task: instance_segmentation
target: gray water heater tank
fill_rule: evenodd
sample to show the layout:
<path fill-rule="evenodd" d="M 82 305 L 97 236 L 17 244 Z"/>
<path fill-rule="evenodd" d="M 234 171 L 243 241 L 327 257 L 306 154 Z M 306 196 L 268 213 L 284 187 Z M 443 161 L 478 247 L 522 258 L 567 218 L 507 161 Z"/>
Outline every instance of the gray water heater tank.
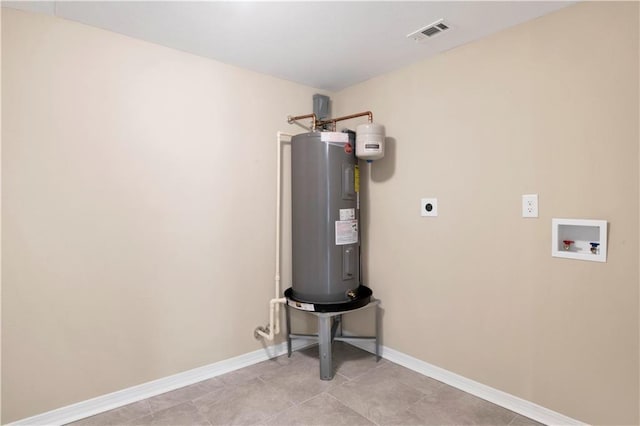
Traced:
<path fill-rule="evenodd" d="M 323 132 L 312 132 L 294 136 L 291 143 L 292 197 L 292 285 L 293 297 L 299 301 L 313 303 L 341 303 L 351 300 L 360 283 L 360 271 L 359 212 L 357 204 L 357 160 L 355 156 L 355 138 L 353 133 Z"/>

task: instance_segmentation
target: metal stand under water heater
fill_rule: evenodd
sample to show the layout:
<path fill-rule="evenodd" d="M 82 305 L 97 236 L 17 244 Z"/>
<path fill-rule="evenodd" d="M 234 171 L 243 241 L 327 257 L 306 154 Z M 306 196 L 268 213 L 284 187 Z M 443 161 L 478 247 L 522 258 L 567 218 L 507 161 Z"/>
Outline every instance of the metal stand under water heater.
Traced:
<path fill-rule="evenodd" d="M 312 132 L 296 135 L 291 138 L 292 256 L 292 287 L 285 290 L 289 355 L 292 338 L 313 338 L 319 341 L 321 379 L 328 380 L 334 378 L 331 362 L 331 344 L 333 340 L 349 341 L 367 339 L 375 341 L 377 355 L 379 356 L 378 327 L 378 301 L 372 299 L 372 292 L 369 287 L 362 285 L 360 273 L 360 180 L 358 159 L 370 160 L 381 158 L 384 153 L 384 126 L 372 124 L 372 112 L 367 112 L 330 120 L 317 121 L 314 114 L 290 118 L 290 122 L 303 118 L 312 118 Z M 342 313 L 364 308 L 370 306 L 376 306 L 376 336 L 354 337 L 341 336 Z M 306 335 L 291 333 L 290 308 L 314 313 L 318 318 L 318 335 Z M 359 125 L 356 131 L 335 132 L 336 122 L 365 115 L 369 116 L 369 124 Z M 328 123 L 335 131 L 318 131 L 317 127 L 324 128 Z"/>

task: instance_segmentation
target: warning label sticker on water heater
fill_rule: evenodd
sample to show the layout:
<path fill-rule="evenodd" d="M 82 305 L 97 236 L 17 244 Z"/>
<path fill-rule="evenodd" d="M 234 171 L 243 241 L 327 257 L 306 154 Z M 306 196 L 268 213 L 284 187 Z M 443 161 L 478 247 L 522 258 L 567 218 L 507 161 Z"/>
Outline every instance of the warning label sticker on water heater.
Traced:
<path fill-rule="evenodd" d="M 340 221 L 354 220 L 355 219 L 355 210 L 354 208 L 351 208 L 347 209 L 339 209 L 339 215 Z"/>
<path fill-rule="evenodd" d="M 358 224 L 357 220 L 341 220 L 335 222 L 335 227 L 336 245 L 342 245 L 353 244 L 358 242 Z"/>
<path fill-rule="evenodd" d="M 311 311 L 315 311 L 315 309 L 314 304 L 308 303 L 304 303 L 295 301 L 288 299 L 288 305 L 295 308 L 300 310 Z"/>
<path fill-rule="evenodd" d="M 321 142 L 326 142 L 340 144 L 342 147 L 344 144 L 349 142 L 348 133 L 338 132 L 321 132 L 320 134 L 321 138 Z"/>

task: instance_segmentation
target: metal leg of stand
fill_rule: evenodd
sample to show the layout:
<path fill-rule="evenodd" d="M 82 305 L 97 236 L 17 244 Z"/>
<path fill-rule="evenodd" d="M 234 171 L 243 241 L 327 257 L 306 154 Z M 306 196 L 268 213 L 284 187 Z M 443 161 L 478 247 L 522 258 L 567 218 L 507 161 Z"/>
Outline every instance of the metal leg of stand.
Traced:
<path fill-rule="evenodd" d="M 288 357 L 290 358 L 292 354 L 292 350 L 291 331 L 290 308 L 288 304 L 285 303 L 285 315 L 286 319 L 287 335 L 287 343 Z"/>
<path fill-rule="evenodd" d="M 318 315 L 319 357 L 320 355 L 320 376 L 321 380 L 330 380 L 333 378 L 332 357 L 332 347 L 331 342 L 332 338 L 331 331 L 331 317 L 326 315 Z"/>
<path fill-rule="evenodd" d="M 375 349 L 376 361 L 379 361 L 381 359 L 380 354 L 380 309 L 379 305 L 374 306 L 375 312 Z"/>

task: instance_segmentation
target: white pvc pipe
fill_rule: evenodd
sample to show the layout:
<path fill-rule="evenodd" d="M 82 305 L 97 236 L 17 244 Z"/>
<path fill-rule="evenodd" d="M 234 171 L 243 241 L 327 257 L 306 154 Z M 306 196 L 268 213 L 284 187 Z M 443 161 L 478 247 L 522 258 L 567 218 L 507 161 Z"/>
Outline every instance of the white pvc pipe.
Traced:
<path fill-rule="evenodd" d="M 256 333 L 268 340 L 273 340 L 274 336 L 280 333 L 280 303 L 286 303 L 286 298 L 280 298 L 280 253 L 281 239 L 280 235 L 281 213 L 281 177 L 282 173 L 281 156 L 282 144 L 289 141 L 283 141 L 282 138 L 286 137 L 290 138 L 294 135 L 279 131 L 277 133 L 277 168 L 276 191 L 276 236 L 275 249 L 276 253 L 275 262 L 275 275 L 274 279 L 275 291 L 275 298 L 270 300 L 269 305 L 269 323 L 267 330 L 260 328 L 256 329 Z"/>

